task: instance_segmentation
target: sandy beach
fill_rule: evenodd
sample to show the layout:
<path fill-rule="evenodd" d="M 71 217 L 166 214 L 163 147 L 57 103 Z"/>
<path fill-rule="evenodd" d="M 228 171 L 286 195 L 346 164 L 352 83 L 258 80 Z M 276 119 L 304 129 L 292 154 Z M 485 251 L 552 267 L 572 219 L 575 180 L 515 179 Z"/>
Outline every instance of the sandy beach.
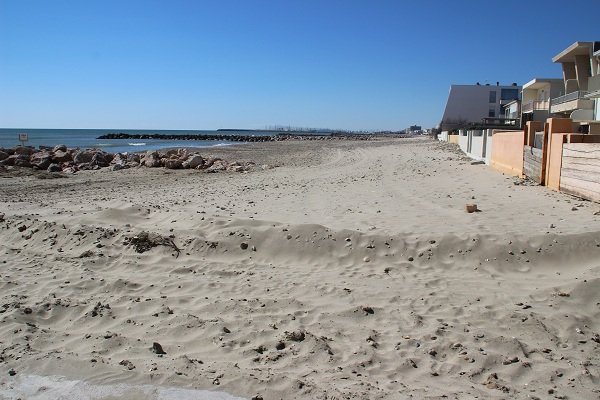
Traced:
<path fill-rule="evenodd" d="M 456 147 L 421 137 L 364 141 L 301 141 L 258 143 L 202 150 L 203 154 L 262 166 L 248 173 L 136 168 L 119 171 L 83 171 L 52 180 L 48 174 L 0 172 L 0 398 L 88 398 L 293 399 L 549 399 L 600 399 L 600 206 L 499 173 L 485 165 L 473 164 Z M 466 213 L 466 203 L 476 203 L 480 212 Z"/>

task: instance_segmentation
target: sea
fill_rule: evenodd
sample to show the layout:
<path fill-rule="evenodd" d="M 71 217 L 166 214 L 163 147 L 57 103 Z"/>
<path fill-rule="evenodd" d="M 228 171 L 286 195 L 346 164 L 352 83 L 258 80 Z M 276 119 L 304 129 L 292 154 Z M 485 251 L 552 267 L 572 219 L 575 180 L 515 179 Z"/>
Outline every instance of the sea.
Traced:
<path fill-rule="evenodd" d="M 19 137 L 20 133 L 28 133 L 28 140 L 24 145 L 38 148 L 40 145 L 49 147 L 62 144 L 70 148 L 98 148 L 111 153 L 140 152 L 178 147 L 196 147 L 200 148 L 241 144 L 240 142 L 209 140 L 171 140 L 149 139 L 97 139 L 103 135 L 113 133 L 140 134 L 189 135 L 239 135 L 270 136 L 273 132 L 247 131 L 182 130 L 134 130 L 112 129 L 28 129 L 0 128 L 0 148 L 10 148 L 20 145 Z"/>

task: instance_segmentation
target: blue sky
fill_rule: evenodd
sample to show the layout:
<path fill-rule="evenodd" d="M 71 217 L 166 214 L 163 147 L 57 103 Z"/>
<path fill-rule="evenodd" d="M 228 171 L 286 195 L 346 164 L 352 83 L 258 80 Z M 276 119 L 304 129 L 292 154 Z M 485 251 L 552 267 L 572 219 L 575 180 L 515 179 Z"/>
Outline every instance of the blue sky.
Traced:
<path fill-rule="evenodd" d="M 535 77 L 561 77 L 561 67 L 552 63 L 551 58 L 575 41 L 600 40 L 600 0 L 561 2 L 544 0 L 524 1 L 402 1 L 314 0 L 126 1 L 0 0 L 0 127 L 41 128 L 213 129 L 230 127 L 259 129 L 274 124 L 299 126 L 373 130 L 384 129 L 400 130 L 414 123 L 429 127 L 439 123 L 451 83 L 523 83 Z"/>

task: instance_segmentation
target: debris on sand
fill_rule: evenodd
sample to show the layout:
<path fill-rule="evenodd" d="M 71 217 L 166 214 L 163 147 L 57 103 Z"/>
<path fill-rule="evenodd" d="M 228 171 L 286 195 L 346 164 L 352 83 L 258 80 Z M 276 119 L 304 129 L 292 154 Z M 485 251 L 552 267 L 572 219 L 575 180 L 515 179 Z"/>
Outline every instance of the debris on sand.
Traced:
<path fill-rule="evenodd" d="M 176 253 L 176 257 L 178 257 L 180 253 L 180 250 L 174 242 L 172 238 L 163 236 L 159 234 L 144 231 L 130 238 L 125 237 L 125 244 L 134 246 L 136 253 L 143 253 L 150 250 L 155 247 L 160 246 L 164 246 L 172 248 Z"/>

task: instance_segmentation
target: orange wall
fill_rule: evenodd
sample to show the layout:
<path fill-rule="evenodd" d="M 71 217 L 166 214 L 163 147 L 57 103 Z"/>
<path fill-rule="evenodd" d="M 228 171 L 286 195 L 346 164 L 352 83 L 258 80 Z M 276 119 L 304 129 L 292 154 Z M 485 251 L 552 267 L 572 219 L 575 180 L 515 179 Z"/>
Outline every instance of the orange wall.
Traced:
<path fill-rule="evenodd" d="M 566 139 L 565 134 L 574 132 L 576 130 L 572 120 L 568 118 L 549 118 L 547 121 L 548 134 L 547 139 L 546 153 L 545 184 L 552 189 L 559 190 L 560 184 L 560 170 L 562 161 L 562 146 Z"/>
<path fill-rule="evenodd" d="M 493 168 L 501 172 L 520 177 L 523 176 L 523 150 L 525 139 L 525 131 L 495 131 L 492 137 L 492 152 L 490 164 Z"/>
<path fill-rule="evenodd" d="M 449 143 L 458 144 L 459 142 L 459 135 L 448 135 L 448 141 Z"/>

